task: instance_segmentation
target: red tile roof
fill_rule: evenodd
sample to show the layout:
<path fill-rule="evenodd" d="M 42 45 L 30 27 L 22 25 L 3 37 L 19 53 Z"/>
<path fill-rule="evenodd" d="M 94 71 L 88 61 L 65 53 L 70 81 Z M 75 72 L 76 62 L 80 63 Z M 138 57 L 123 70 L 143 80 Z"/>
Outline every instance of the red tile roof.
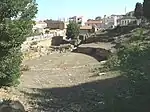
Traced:
<path fill-rule="evenodd" d="M 103 22 L 99 20 L 90 20 L 85 23 L 87 24 L 101 24 Z"/>
<path fill-rule="evenodd" d="M 83 30 L 88 30 L 92 29 L 92 26 L 81 26 L 80 29 Z"/>

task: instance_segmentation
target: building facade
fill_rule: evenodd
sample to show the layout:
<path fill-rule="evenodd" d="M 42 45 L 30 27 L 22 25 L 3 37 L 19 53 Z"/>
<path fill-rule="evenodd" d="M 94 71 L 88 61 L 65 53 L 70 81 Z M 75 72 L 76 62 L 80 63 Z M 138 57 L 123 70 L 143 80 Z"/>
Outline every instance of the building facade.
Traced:
<path fill-rule="evenodd" d="M 72 21 L 77 23 L 82 26 L 83 24 L 83 16 L 77 17 L 78 16 L 74 16 L 69 18 L 69 22 Z"/>
<path fill-rule="evenodd" d="M 104 24 L 103 26 L 103 21 L 101 20 L 87 20 L 87 22 L 85 22 L 85 25 L 88 26 L 95 27 L 99 29 L 103 28 Z"/>
<path fill-rule="evenodd" d="M 92 32 L 92 26 L 81 26 L 80 29 L 80 34 L 87 34 Z"/>
<path fill-rule="evenodd" d="M 115 28 L 118 24 L 119 26 L 118 19 L 124 18 L 123 17 L 123 15 L 110 15 L 112 16 L 105 17 L 103 18 L 103 22 L 106 29 L 109 28 Z"/>
<path fill-rule="evenodd" d="M 117 21 L 120 26 L 126 26 L 132 24 L 137 24 L 138 21 L 137 20 L 135 16 L 134 18 L 134 11 L 131 11 L 127 13 L 121 18 L 117 20 L 119 21 Z"/>
<path fill-rule="evenodd" d="M 47 24 L 47 28 L 51 30 L 52 29 L 58 29 L 62 30 L 65 29 L 65 25 L 64 21 L 54 20 L 45 20 L 44 22 L 48 23 Z"/>
<path fill-rule="evenodd" d="M 119 25 L 122 26 L 126 26 L 132 24 L 136 24 L 137 21 L 136 17 L 128 17 L 126 16 L 118 20 Z"/>

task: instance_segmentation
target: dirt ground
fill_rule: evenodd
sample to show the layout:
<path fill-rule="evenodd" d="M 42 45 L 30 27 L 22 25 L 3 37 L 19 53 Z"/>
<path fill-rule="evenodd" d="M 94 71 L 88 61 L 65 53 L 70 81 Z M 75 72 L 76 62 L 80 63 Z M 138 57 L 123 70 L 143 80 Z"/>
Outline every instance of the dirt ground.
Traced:
<path fill-rule="evenodd" d="M 23 74 L 20 81 L 21 82 L 19 86 L 15 88 L 12 88 L 10 95 L 13 95 L 15 100 L 15 98 L 21 100 L 25 106 L 28 111 L 37 112 L 100 112 L 98 111 L 93 111 L 94 108 L 100 110 L 104 108 L 104 103 L 102 99 L 103 95 L 102 91 L 111 88 L 115 83 L 116 85 L 116 80 L 120 80 L 118 79 L 112 80 L 112 75 L 110 74 L 109 73 L 103 76 L 99 76 L 93 72 L 94 68 L 96 68 L 101 65 L 100 64 L 96 59 L 88 55 L 83 54 L 79 53 L 73 53 L 67 52 L 69 53 L 54 53 L 47 56 L 42 57 L 32 60 L 24 62 L 24 64 L 28 65 L 30 68 L 30 70 L 23 73 Z"/>

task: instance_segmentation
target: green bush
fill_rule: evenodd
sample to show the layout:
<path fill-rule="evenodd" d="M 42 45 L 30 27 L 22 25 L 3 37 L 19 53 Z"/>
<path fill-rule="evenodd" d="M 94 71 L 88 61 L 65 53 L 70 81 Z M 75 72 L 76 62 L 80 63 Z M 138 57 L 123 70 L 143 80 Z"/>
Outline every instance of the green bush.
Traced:
<path fill-rule="evenodd" d="M 107 70 L 118 70 L 124 75 L 128 77 L 131 81 L 132 82 L 137 82 L 150 81 L 149 73 L 150 71 L 149 66 L 150 68 L 150 56 L 149 58 L 150 52 L 150 46 L 149 42 L 144 40 L 146 38 L 143 34 L 143 29 L 138 29 L 129 40 L 122 43 L 121 44 L 119 48 L 117 49 L 117 53 L 112 56 L 110 56 L 109 60 L 107 62 L 104 66 L 104 68 L 107 68 Z"/>
<path fill-rule="evenodd" d="M 79 35 L 80 29 L 79 25 L 75 22 L 70 22 L 67 26 L 67 32 L 66 30 L 67 39 L 77 39 L 77 38 Z"/>
<path fill-rule="evenodd" d="M 110 97 L 113 99 L 113 103 L 109 105 L 108 109 L 115 110 L 114 112 L 122 112 L 126 111 L 131 112 L 135 111 L 138 112 L 146 111 L 149 109 L 150 97 L 149 98 L 150 90 L 150 64 L 150 46 L 149 42 L 145 40 L 146 38 L 143 33 L 143 30 L 139 29 L 133 35 L 128 41 L 121 43 L 121 47 L 117 49 L 117 53 L 110 57 L 106 64 L 104 65 L 104 69 L 107 70 L 116 70 L 120 71 L 121 75 L 126 77 L 127 78 L 127 82 L 126 86 L 119 89 L 117 93 L 113 93 L 115 94 Z M 126 89 L 124 92 L 123 90 L 126 88 Z M 107 96 L 106 99 L 108 99 Z"/>
<path fill-rule="evenodd" d="M 120 61 L 120 65 L 119 68 L 131 81 L 136 82 L 147 81 L 145 80 L 150 81 L 149 73 L 150 71 L 149 66 L 150 68 L 150 55 L 149 57 L 150 53 L 150 46 L 149 44 L 145 45 L 136 43 L 137 44 L 129 45 L 122 49 L 118 52 L 118 56 Z"/>
<path fill-rule="evenodd" d="M 17 0 L 13 0 L 9 2 L 6 0 L 2 0 L 4 1 L 0 2 L 1 6 L 0 7 L 0 86 L 10 86 L 15 85 L 19 82 L 18 80 L 20 76 L 21 72 L 20 71 L 20 67 L 22 60 L 21 46 L 24 41 L 25 41 L 27 36 L 31 33 L 33 24 L 34 23 L 32 19 L 34 18 L 36 13 L 37 13 L 37 6 L 34 0 L 29 0 L 23 1 Z"/>
<path fill-rule="evenodd" d="M 22 60 L 21 55 L 22 57 L 22 53 L 20 52 L 20 48 L 13 48 L 9 50 L 7 54 L 6 54 L 2 57 L 0 59 L 0 86 L 9 86 L 13 85 L 18 84 L 18 79 L 20 76 L 20 65 Z"/>

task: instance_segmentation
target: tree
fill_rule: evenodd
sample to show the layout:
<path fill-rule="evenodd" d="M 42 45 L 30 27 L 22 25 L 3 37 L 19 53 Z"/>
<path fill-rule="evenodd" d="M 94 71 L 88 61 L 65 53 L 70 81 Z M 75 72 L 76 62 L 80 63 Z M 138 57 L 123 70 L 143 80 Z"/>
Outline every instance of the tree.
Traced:
<path fill-rule="evenodd" d="M 143 14 L 146 19 L 150 20 L 150 10 L 149 12 L 150 4 L 150 0 L 144 0 L 143 5 Z"/>
<path fill-rule="evenodd" d="M 9 86 L 13 85 L 17 83 L 21 73 L 20 70 L 20 66 L 22 62 L 22 58 L 21 47 L 22 43 L 25 41 L 27 36 L 31 33 L 34 21 L 32 20 L 37 12 L 37 5 L 35 1 L 36 0 L 8 0 L 1 0 L 0 3 L 0 86 Z"/>
<path fill-rule="evenodd" d="M 89 19 L 86 21 L 92 21 L 94 19 Z"/>
<path fill-rule="evenodd" d="M 99 16 L 95 18 L 95 20 L 99 20 L 103 19 Z"/>
<path fill-rule="evenodd" d="M 66 34 L 68 39 L 78 39 L 76 38 L 80 35 L 79 34 L 80 29 L 78 24 L 74 22 L 70 22 L 67 26 L 67 30 Z"/>
<path fill-rule="evenodd" d="M 134 15 L 137 19 L 141 19 L 143 15 L 143 5 L 140 3 L 136 3 L 135 12 L 134 10 Z"/>

